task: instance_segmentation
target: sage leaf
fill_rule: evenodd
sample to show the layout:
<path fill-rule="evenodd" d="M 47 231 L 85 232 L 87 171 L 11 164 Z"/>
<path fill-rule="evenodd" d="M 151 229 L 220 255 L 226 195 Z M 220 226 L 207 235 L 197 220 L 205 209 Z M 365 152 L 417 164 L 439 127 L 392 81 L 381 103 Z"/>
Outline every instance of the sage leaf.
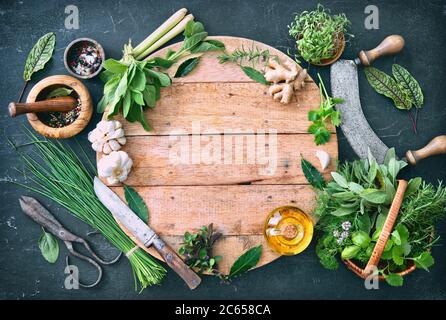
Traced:
<path fill-rule="evenodd" d="M 59 97 L 69 96 L 73 91 L 74 90 L 70 89 L 64 87 L 60 87 L 53 90 L 48 94 L 46 98 L 49 99 Z"/>
<path fill-rule="evenodd" d="M 247 272 L 251 269 L 256 266 L 260 259 L 262 252 L 262 245 L 260 245 L 250 249 L 243 254 L 235 261 L 230 270 L 228 278 L 233 278 Z"/>
<path fill-rule="evenodd" d="M 410 96 L 412 100 L 413 105 L 417 108 L 421 108 L 424 103 L 424 97 L 420 86 L 416 79 L 409 73 L 409 71 L 400 65 L 393 63 L 392 70 L 393 75 L 396 80 L 406 91 L 410 92 Z"/>
<path fill-rule="evenodd" d="M 390 161 L 390 159 L 392 159 L 396 158 L 395 148 L 390 148 L 386 153 L 383 164 L 386 166 L 388 166 Z"/>
<path fill-rule="evenodd" d="M 124 185 L 124 188 L 125 198 L 129 206 L 135 214 L 137 214 L 140 219 L 147 223 L 148 221 L 148 215 L 149 217 L 148 209 L 144 201 L 140 195 L 131 187 L 127 185 Z"/>
<path fill-rule="evenodd" d="M 318 189 L 322 190 L 326 185 L 325 181 L 323 177 L 319 171 L 308 161 L 302 157 L 301 160 L 301 164 L 302 170 L 306 179 L 310 185 L 317 189 Z"/>
<path fill-rule="evenodd" d="M 269 85 L 270 84 L 265 78 L 263 74 L 259 71 L 251 67 L 245 66 L 241 66 L 242 71 L 251 79 L 257 82 L 265 85 Z"/>
<path fill-rule="evenodd" d="M 394 104 L 398 109 L 409 110 L 412 106 L 411 99 L 408 92 L 402 87 L 391 77 L 385 73 L 373 67 L 366 67 L 365 70 L 365 74 L 367 79 L 369 83 L 375 90 L 377 92 L 393 100 Z"/>
<path fill-rule="evenodd" d="M 331 212 L 332 215 L 335 216 L 339 217 L 349 215 L 357 211 L 357 209 L 355 208 L 351 208 L 341 207 L 337 209 L 336 210 Z"/>
<path fill-rule="evenodd" d="M 414 178 L 409 181 L 407 189 L 405 193 L 405 196 L 407 196 L 414 193 L 418 190 L 422 183 L 422 179 L 421 177 L 418 177 Z"/>
<path fill-rule="evenodd" d="M 381 204 L 385 202 L 386 200 L 386 194 L 384 191 L 380 191 L 375 189 L 365 189 L 360 195 L 360 197 L 371 203 L 377 204 Z"/>
<path fill-rule="evenodd" d="M 331 172 L 331 175 L 337 184 L 343 188 L 348 188 L 348 183 L 346 179 L 343 176 L 336 172 Z"/>
<path fill-rule="evenodd" d="M 184 77 L 194 70 L 195 68 L 198 64 L 200 60 L 199 56 L 195 58 L 189 59 L 183 62 L 179 67 L 176 72 L 174 77 L 176 78 L 180 77 Z"/>
<path fill-rule="evenodd" d="M 54 49 L 56 36 L 54 32 L 50 32 L 41 37 L 33 47 L 28 55 L 25 65 L 24 70 L 23 77 L 25 81 L 29 81 L 34 73 L 42 69 L 52 56 Z"/>
<path fill-rule="evenodd" d="M 52 234 L 47 232 L 43 229 L 43 233 L 39 239 L 38 244 L 39 247 L 42 254 L 46 261 L 47 261 L 52 264 L 56 262 L 59 254 L 59 245 L 57 240 Z"/>
<path fill-rule="evenodd" d="M 390 274 L 383 275 L 387 283 L 392 286 L 402 286 L 403 284 L 403 278 L 401 275 L 392 273 Z"/>

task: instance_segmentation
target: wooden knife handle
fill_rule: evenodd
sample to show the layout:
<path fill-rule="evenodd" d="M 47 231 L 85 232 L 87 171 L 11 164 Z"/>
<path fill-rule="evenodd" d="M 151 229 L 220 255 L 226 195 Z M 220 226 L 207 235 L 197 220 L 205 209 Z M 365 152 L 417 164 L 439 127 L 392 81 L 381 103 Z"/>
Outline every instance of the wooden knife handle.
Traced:
<path fill-rule="evenodd" d="M 405 42 L 403 37 L 399 35 L 390 35 L 385 38 L 377 47 L 368 51 L 361 51 L 358 58 L 360 63 L 365 66 L 370 66 L 377 58 L 388 55 L 393 55 L 399 52 L 403 49 Z"/>
<path fill-rule="evenodd" d="M 19 103 L 11 102 L 8 107 L 10 116 L 13 117 L 23 114 L 28 113 L 51 112 L 67 112 L 75 108 L 77 104 L 77 100 L 69 95 L 65 97 L 58 97 L 46 100 L 39 101 L 30 103 Z"/>
<path fill-rule="evenodd" d="M 176 254 L 174 250 L 165 243 L 161 238 L 157 237 L 153 242 L 153 245 L 158 252 L 163 258 L 170 268 L 176 272 L 186 283 L 190 289 L 195 289 L 201 282 L 201 278 L 191 269 L 186 265 L 180 257 Z"/>
<path fill-rule="evenodd" d="M 415 165 L 421 160 L 434 155 L 446 154 L 446 135 L 441 135 L 443 136 L 438 136 L 431 140 L 424 148 L 414 151 L 410 150 L 406 152 L 406 159 L 411 165 Z"/>

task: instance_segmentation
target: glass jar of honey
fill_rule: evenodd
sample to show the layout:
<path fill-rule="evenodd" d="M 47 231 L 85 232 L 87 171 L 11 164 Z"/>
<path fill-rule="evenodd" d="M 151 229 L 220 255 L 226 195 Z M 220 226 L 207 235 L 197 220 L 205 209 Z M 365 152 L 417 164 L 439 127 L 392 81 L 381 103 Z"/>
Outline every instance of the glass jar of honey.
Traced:
<path fill-rule="evenodd" d="M 289 206 L 283 206 L 274 210 L 267 216 L 264 228 L 264 235 L 269 246 L 275 251 L 283 255 L 294 255 L 303 251 L 311 242 L 313 234 L 313 221 L 309 216 L 297 207 Z"/>

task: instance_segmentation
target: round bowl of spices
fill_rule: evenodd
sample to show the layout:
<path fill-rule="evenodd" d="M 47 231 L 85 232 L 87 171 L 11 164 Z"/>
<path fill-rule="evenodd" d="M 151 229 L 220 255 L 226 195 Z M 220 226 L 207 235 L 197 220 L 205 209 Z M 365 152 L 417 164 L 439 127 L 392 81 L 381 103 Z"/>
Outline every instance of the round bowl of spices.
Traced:
<path fill-rule="evenodd" d="M 105 59 L 105 53 L 101 45 L 95 40 L 88 38 L 79 38 L 72 41 L 66 48 L 64 54 L 64 64 L 69 73 L 76 77 L 83 79 L 89 79 L 94 77 L 99 74 L 102 69 L 102 64 Z"/>
<path fill-rule="evenodd" d="M 27 104 L 32 106 L 33 103 L 38 102 L 43 103 L 57 99 L 66 99 L 72 102 L 72 108 L 63 112 L 55 111 L 38 112 L 36 111 L 27 113 L 28 120 L 33 128 L 42 135 L 51 138 L 59 139 L 72 137 L 82 131 L 88 124 L 92 116 L 93 108 L 91 97 L 87 89 L 79 80 L 67 75 L 55 75 L 43 79 L 36 84 L 31 90 L 26 100 Z M 50 106 L 54 109 L 56 107 Z"/>

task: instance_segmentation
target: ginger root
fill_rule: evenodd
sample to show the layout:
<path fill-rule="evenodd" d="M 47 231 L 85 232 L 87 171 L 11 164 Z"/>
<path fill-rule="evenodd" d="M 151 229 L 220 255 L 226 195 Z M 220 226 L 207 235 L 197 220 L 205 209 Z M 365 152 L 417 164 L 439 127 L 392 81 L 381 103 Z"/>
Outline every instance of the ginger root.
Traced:
<path fill-rule="evenodd" d="M 284 63 L 280 63 L 275 59 L 270 58 L 264 75 L 266 80 L 273 83 L 268 90 L 268 94 L 273 97 L 274 100 L 280 100 L 281 103 L 286 104 L 290 103 L 295 91 L 300 90 L 304 87 L 304 82 L 307 76 L 307 70 L 299 67 L 296 63 L 289 61 L 285 61 Z"/>

